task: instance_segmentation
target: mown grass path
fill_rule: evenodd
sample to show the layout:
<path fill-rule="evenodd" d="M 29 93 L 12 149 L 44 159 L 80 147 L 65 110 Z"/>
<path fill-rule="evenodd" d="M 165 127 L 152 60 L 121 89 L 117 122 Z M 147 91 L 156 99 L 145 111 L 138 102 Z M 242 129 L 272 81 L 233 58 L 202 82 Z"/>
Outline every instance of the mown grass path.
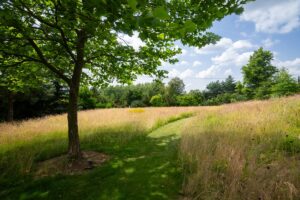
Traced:
<path fill-rule="evenodd" d="M 0 189 L 0 199 L 83 199 L 96 199 L 103 200 L 126 199 L 150 199 L 178 199 L 182 184 L 182 171 L 181 164 L 178 158 L 178 147 L 179 135 L 186 122 L 192 118 L 186 118 L 170 123 L 155 130 L 148 135 L 139 135 L 134 137 L 124 145 L 112 145 L 113 142 L 98 144 L 96 139 L 94 142 L 83 142 L 83 149 L 93 150 L 103 152 L 111 155 L 112 159 L 101 167 L 92 170 L 80 175 L 66 176 L 62 175 L 34 180 L 31 178 L 27 178 L 17 183 L 10 186 L 5 186 L 4 190 Z"/>

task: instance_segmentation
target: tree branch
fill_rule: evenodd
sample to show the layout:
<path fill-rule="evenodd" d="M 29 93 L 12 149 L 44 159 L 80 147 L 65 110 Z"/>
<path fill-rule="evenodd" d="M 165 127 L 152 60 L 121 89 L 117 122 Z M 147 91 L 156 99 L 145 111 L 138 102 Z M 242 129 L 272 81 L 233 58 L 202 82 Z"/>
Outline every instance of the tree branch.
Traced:
<path fill-rule="evenodd" d="M 33 39 L 28 38 L 28 41 L 35 51 L 39 57 L 41 61 L 41 63 L 42 63 L 49 69 L 55 73 L 68 84 L 70 84 L 70 79 L 66 76 L 59 70 L 50 63 L 47 60 L 41 50 L 34 41 Z"/>

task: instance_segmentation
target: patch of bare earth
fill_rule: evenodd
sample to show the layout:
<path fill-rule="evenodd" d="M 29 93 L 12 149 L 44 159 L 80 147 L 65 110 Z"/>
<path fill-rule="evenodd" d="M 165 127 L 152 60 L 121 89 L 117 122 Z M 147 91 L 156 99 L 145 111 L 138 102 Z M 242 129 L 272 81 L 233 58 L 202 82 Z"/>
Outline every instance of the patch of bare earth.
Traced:
<path fill-rule="evenodd" d="M 35 171 L 35 176 L 36 178 L 56 175 L 59 174 L 69 175 L 78 174 L 84 173 L 84 172 L 100 166 L 109 159 L 109 156 L 105 154 L 93 151 L 83 151 L 82 154 L 83 159 L 76 161 L 70 161 L 67 154 L 44 161 L 39 163 Z"/>

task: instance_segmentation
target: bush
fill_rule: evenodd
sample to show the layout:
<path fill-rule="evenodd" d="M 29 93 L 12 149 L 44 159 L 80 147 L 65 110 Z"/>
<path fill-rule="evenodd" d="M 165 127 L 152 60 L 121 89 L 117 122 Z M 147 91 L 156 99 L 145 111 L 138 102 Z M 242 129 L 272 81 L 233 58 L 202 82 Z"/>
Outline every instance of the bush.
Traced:
<path fill-rule="evenodd" d="M 162 97 L 162 95 L 158 94 L 159 95 L 155 95 L 151 97 L 150 104 L 153 106 L 159 106 L 157 107 L 161 106 L 164 106 L 165 105 L 164 101 Z"/>

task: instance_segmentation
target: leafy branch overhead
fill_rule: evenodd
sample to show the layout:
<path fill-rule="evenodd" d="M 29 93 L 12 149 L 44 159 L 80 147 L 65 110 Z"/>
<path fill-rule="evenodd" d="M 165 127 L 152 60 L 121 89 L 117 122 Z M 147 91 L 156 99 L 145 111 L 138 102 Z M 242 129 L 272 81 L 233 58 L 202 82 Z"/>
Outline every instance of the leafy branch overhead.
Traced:
<path fill-rule="evenodd" d="M 181 40 L 183 44 L 201 47 L 212 42 L 216 42 L 220 38 L 212 33 L 206 32 L 214 20 L 221 19 L 228 14 L 241 12 L 241 5 L 247 2 L 246 0 L 222 1 L 215 1 L 211 3 L 204 1 L 181 1 L 177 0 L 169 1 L 123 0 L 81 1 L 66 0 L 62 1 L 56 0 L 23 0 L 11 1 L 7 0 L 2 3 L 0 15 L 1 19 L 0 35 L 2 44 L 0 48 L 2 65 L 6 66 L 8 62 L 20 63 L 27 62 L 41 63 L 69 84 L 74 70 L 74 65 L 79 59 L 78 51 L 79 35 L 81 34 L 84 45 L 83 57 L 85 78 L 100 83 L 107 83 L 115 79 L 121 82 L 129 82 L 141 74 L 145 74 L 162 76 L 164 72 L 156 69 L 162 61 L 173 62 L 177 60 L 172 57 L 180 51 L 173 47 L 174 41 Z M 131 36 L 136 32 L 145 45 L 136 50 L 129 46 L 118 42 L 122 33 Z"/>

